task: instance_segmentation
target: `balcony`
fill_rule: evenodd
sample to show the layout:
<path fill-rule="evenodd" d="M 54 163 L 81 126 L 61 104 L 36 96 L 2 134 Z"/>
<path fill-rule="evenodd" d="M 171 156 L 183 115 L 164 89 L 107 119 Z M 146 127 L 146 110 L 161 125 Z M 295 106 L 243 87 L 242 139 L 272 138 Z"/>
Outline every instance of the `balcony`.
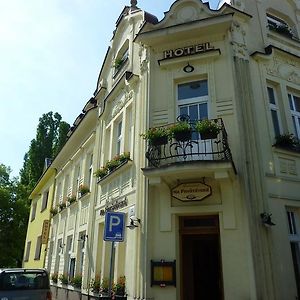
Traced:
<path fill-rule="evenodd" d="M 177 123 L 171 124 L 159 128 L 166 131 L 168 137 L 163 140 L 155 143 L 148 141 L 148 148 L 146 152 L 146 157 L 150 166 L 147 168 L 160 168 L 170 166 L 176 164 L 176 165 L 197 162 L 204 162 L 206 166 L 207 163 L 226 162 L 230 162 L 235 173 L 235 170 L 230 149 L 228 143 L 226 130 L 223 122 L 221 118 L 209 120 L 212 123 L 216 124 L 218 128 L 218 133 L 213 137 L 204 137 L 204 133 L 199 133 L 199 129 L 197 126 L 198 121 L 191 121 L 185 116 L 180 116 Z M 190 129 L 188 135 L 184 137 L 176 139 L 172 133 L 170 135 L 171 127 L 183 121 L 188 124 Z"/>

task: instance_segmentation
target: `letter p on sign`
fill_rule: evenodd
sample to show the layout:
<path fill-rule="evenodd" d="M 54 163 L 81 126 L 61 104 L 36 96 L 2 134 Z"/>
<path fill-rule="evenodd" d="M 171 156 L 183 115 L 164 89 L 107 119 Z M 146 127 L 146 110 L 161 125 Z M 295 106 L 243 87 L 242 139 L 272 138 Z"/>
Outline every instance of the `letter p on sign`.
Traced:
<path fill-rule="evenodd" d="M 105 217 L 104 235 L 103 240 L 108 241 L 120 242 L 124 241 L 125 218 L 125 213 L 115 212 L 106 212 Z"/>

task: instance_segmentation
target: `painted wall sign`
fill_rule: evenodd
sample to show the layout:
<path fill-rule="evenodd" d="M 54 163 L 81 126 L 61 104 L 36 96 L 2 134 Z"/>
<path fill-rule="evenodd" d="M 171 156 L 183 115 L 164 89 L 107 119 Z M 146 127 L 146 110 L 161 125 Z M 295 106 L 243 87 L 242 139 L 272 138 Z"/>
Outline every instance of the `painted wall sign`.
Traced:
<path fill-rule="evenodd" d="M 200 201 L 209 196 L 212 194 L 211 188 L 212 187 L 208 185 L 203 183 L 197 182 L 199 183 L 183 183 L 172 189 L 172 196 L 177 199 L 181 201 L 187 202 L 188 201 Z"/>
<path fill-rule="evenodd" d="M 209 51 L 214 49 L 213 45 L 212 47 L 209 42 L 208 42 L 200 44 L 194 45 L 193 45 L 181 48 L 173 49 L 169 50 L 165 50 L 163 53 L 164 55 L 164 59 L 166 59 L 178 57 L 191 55 L 203 52 Z"/>
<path fill-rule="evenodd" d="M 104 216 L 107 211 L 115 211 L 122 208 L 127 206 L 128 205 L 128 201 L 126 197 L 122 199 L 112 200 L 111 202 L 107 202 L 105 208 L 100 210 L 100 216 Z"/>

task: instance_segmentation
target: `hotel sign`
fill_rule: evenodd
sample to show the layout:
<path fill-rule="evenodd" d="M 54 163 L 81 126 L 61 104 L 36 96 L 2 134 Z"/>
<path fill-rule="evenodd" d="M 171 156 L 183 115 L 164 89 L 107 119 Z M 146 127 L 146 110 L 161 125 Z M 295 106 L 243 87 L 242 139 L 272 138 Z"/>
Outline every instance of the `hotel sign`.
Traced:
<path fill-rule="evenodd" d="M 177 199 L 184 202 L 193 201 L 200 201 L 209 196 L 212 194 L 211 187 L 211 186 L 199 182 L 197 183 L 187 183 L 181 184 L 176 187 L 172 189 L 172 196 Z"/>
<path fill-rule="evenodd" d="M 173 50 L 166 50 L 163 52 L 164 56 L 164 59 L 166 59 L 178 57 L 191 55 L 199 53 L 206 52 L 210 50 L 213 50 L 214 48 L 215 47 L 211 46 L 209 42 L 207 42 L 205 43 L 199 44 L 175 49 Z"/>
<path fill-rule="evenodd" d="M 43 221 L 42 234 L 42 244 L 47 244 L 48 240 L 50 225 L 50 224 L 49 220 L 45 220 Z"/>

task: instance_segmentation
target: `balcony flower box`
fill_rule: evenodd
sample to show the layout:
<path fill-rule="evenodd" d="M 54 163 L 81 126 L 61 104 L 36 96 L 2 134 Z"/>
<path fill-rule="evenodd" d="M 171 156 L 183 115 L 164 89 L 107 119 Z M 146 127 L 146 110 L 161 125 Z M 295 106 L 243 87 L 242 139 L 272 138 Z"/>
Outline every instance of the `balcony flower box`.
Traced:
<path fill-rule="evenodd" d="M 144 139 L 148 141 L 149 145 L 156 146 L 164 145 L 167 144 L 168 140 L 168 132 L 165 128 L 161 127 L 156 127 L 148 129 L 144 134 L 141 134 L 141 135 Z"/>
<path fill-rule="evenodd" d="M 200 133 L 201 137 L 202 140 L 213 139 L 217 138 L 217 136 L 221 130 L 221 128 L 216 121 L 212 120 L 205 119 L 196 122 L 195 127 L 196 131 Z"/>
<path fill-rule="evenodd" d="M 169 127 L 169 135 L 174 138 L 175 138 L 175 140 L 182 142 L 186 141 L 191 140 L 192 130 L 191 125 L 186 121 L 181 121 L 179 122 L 178 122 Z"/>

